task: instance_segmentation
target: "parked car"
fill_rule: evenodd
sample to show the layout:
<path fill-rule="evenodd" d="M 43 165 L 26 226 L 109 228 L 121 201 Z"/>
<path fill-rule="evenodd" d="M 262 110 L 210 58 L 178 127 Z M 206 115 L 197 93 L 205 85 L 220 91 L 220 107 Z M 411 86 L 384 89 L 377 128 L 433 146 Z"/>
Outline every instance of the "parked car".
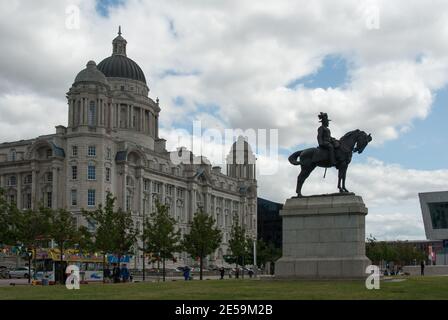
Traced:
<path fill-rule="evenodd" d="M 10 270 L 8 275 L 10 279 L 13 278 L 28 278 L 29 273 L 29 269 L 26 267 L 21 267 L 13 269 Z M 31 274 L 33 274 L 33 269 L 31 269 Z"/>

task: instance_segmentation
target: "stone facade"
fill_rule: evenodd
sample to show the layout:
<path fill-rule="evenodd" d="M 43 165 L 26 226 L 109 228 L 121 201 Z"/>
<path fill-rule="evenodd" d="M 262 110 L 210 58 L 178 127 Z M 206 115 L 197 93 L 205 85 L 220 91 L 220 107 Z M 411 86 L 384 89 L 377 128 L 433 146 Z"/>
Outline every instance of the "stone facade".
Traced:
<path fill-rule="evenodd" d="M 132 212 L 137 228 L 141 229 L 143 218 L 153 212 L 156 199 L 170 206 L 170 214 L 177 220 L 177 227 L 184 235 L 188 230 L 188 224 L 200 208 L 214 216 L 223 233 L 223 244 L 210 258 L 209 262 L 218 265 L 224 264 L 222 256 L 227 253 L 231 227 L 235 215 L 246 227 L 250 236 L 256 237 L 257 215 L 257 184 L 255 178 L 255 158 L 247 143 L 243 141 L 234 144 L 227 159 L 227 174 L 222 173 L 220 167 L 213 167 L 204 157 L 196 164 L 188 163 L 174 164 L 170 159 L 170 154 L 165 147 L 165 140 L 159 137 L 158 123 L 160 108 L 158 99 L 154 100 L 149 97 L 149 89 L 140 68 L 126 56 L 126 41 L 119 35 L 113 42 L 114 48 L 112 58 L 117 55 L 128 64 L 127 70 L 107 62 L 108 57 L 98 66 L 92 61 L 79 73 L 67 94 L 68 106 L 68 126 L 56 126 L 56 133 L 31 139 L 0 144 L 0 187 L 5 189 L 9 200 L 17 203 L 19 208 L 35 208 L 40 203 L 53 208 L 67 208 L 77 217 L 78 224 L 86 224 L 80 213 L 81 209 L 93 210 L 105 201 L 106 193 L 110 192 L 117 197 L 117 206 Z M 194 263 L 184 254 L 180 254 L 178 264 L 189 264 Z M 140 255 L 136 251 L 133 263 L 137 267 L 141 265 Z M 179 153 L 187 153 L 190 159 L 197 158 L 184 149 L 178 149 Z M 242 162 L 238 158 L 238 146 L 242 146 Z M 136 77 L 135 68 L 140 70 Z M 99 70 L 102 64 L 104 73 Z"/>

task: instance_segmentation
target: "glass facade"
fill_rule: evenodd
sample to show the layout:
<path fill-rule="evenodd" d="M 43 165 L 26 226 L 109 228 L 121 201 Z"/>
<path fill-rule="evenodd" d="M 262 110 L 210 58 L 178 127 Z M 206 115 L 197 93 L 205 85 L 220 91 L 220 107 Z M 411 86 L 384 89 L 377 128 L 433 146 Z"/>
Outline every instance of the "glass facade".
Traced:
<path fill-rule="evenodd" d="M 429 210 L 433 229 L 448 229 L 448 202 L 435 202 L 431 203 L 428 203 Z"/>

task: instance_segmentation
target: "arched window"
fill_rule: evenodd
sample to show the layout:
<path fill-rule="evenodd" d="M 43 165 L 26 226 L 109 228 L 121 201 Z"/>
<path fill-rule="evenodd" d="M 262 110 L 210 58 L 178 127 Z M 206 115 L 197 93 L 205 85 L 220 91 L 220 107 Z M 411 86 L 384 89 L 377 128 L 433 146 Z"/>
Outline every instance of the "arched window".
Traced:
<path fill-rule="evenodd" d="M 88 114 L 88 125 L 90 126 L 94 126 L 96 123 L 96 108 L 95 103 L 94 101 L 90 101 L 89 109 Z"/>

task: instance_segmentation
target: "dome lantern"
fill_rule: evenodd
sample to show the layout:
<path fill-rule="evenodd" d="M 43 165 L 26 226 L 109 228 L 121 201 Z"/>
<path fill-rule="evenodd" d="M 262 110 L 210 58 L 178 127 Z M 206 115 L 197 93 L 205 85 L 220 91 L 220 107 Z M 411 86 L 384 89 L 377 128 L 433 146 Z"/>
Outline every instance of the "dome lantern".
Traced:
<path fill-rule="evenodd" d="M 113 55 L 122 55 L 126 56 L 126 48 L 127 42 L 121 35 L 121 26 L 119 26 L 118 36 L 114 39 L 112 43 L 113 45 Z"/>

